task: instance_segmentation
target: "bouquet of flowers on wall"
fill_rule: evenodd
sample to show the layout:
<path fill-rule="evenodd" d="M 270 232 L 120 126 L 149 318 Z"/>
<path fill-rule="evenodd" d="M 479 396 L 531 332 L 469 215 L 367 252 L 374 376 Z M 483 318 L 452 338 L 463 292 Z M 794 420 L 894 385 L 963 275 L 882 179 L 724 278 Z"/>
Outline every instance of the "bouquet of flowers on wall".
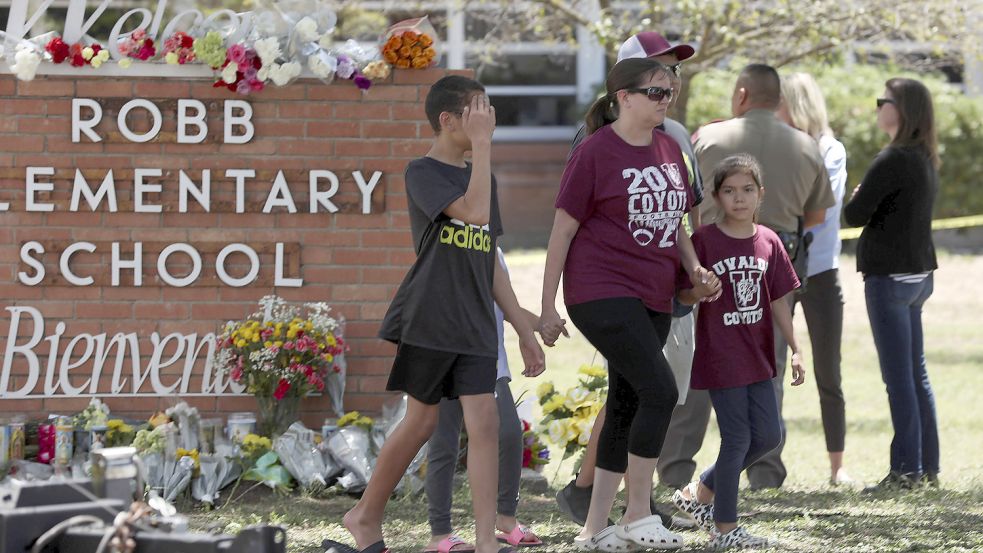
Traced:
<path fill-rule="evenodd" d="M 383 60 L 399 69 L 423 69 L 436 65 L 439 61 L 439 46 L 436 39 L 436 33 L 427 16 L 397 22 L 389 28 L 383 38 L 382 52 Z"/>
<path fill-rule="evenodd" d="M 557 391 L 551 382 L 544 383 L 536 390 L 543 413 L 540 432 L 548 442 L 560 447 L 563 452 L 563 460 L 585 449 L 596 417 L 606 401 L 607 389 L 607 372 L 603 367 L 583 365 L 579 369 L 579 374 L 583 375 L 579 380 L 578 385 L 566 391 Z"/>
<path fill-rule="evenodd" d="M 339 328 L 339 322 L 330 315 L 330 307 L 324 303 L 309 303 L 304 305 L 305 312 L 276 296 L 265 296 L 259 303 L 261 310 L 240 321 L 229 321 L 219 336 L 214 363 L 219 374 L 227 376 L 257 398 L 261 433 L 272 437 L 282 432 L 297 419 L 297 409 L 300 398 L 312 392 L 324 391 L 326 380 L 335 376 L 339 370 L 335 358 L 344 352 L 344 344 L 336 332 Z"/>

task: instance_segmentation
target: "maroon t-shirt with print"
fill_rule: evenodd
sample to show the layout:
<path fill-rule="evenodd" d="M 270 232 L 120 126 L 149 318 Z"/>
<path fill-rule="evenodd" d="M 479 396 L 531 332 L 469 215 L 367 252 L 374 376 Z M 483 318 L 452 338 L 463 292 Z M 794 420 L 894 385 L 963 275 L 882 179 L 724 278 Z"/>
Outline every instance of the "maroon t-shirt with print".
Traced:
<path fill-rule="evenodd" d="M 741 239 L 728 236 L 715 225 L 702 226 L 692 237 L 696 253 L 702 265 L 715 273 L 722 283 L 722 294 L 718 300 L 699 304 L 696 325 L 696 342 L 691 381 L 692 389 L 717 389 L 743 386 L 773 378 L 777 373 L 775 360 L 771 302 L 784 296 L 800 285 L 781 241 L 773 231 L 759 224 L 753 237 Z"/>
<path fill-rule="evenodd" d="M 633 146 L 622 140 L 608 124 L 595 132 L 574 150 L 566 166 L 555 206 L 563 209 L 581 224 L 570 245 L 563 274 L 565 304 L 570 305 L 601 299 L 620 297 L 638 297 L 650 310 L 670 313 L 680 261 L 677 244 L 681 218 L 692 206 L 693 198 L 685 163 L 679 146 L 667 133 L 654 129 L 652 144 L 645 146 Z"/>

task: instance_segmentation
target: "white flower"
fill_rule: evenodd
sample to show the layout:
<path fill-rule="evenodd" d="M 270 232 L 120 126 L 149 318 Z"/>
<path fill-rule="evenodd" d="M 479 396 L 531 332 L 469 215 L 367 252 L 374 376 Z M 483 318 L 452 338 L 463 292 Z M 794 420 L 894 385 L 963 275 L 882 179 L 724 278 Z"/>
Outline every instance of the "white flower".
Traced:
<path fill-rule="evenodd" d="M 269 73 L 272 65 L 263 65 L 257 72 L 257 79 L 261 82 L 265 82 L 269 77 Z"/>
<path fill-rule="evenodd" d="M 295 30 L 299 39 L 304 42 L 316 41 L 320 38 L 317 30 L 317 24 L 311 17 L 304 17 L 296 25 Z"/>
<path fill-rule="evenodd" d="M 238 68 L 237 64 L 234 62 L 229 62 L 226 66 L 222 71 L 221 76 L 223 81 L 228 84 L 233 84 L 236 80 L 236 75 Z"/>
<path fill-rule="evenodd" d="M 300 64 L 296 62 L 291 62 L 283 64 L 275 64 L 271 66 L 269 73 L 269 78 L 278 86 L 284 86 L 295 78 L 300 75 L 301 69 Z"/>
<path fill-rule="evenodd" d="M 261 60 L 264 67 L 275 62 L 278 57 L 280 56 L 281 52 L 278 40 L 276 37 L 269 37 L 264 39 L 258 40 L 254 43 L 254 47 Z"/>
<path fill-rule="evenodd" d="M 36 75 L 37 69 L 41 61 L 41 57 L 33 48 L 23 47 L 18 47 L 15 57 L 15 62 L 10 68 L 21 81 L 30 81 L 34 79 Z"/>
<path fill-rule="evenodd" d="M 120 60 L 119 59 L 118 66 L 121 68 L 125 69 L 129 68 L 132 64 L 132 59 L 130 58 L 124 58 Z"/>
<path fill-rule="evenodd" d="M 551 442 L 558 445 L 565 446 L 566 442 L 566 436 L 568 429 L 566 423 L 560 420 L 552 420 L 548 427 L 548 436 Z"/>
<path fill-rule="evenodd" d="M 326 60 L 319 56 L 312 56 L 309 60 L 309 67 L 312 73 L 317 77 L 323 79 L 332 79 L 335 73 L 337 66 L 337 59 L 333 56 L 328 55 Z"/>

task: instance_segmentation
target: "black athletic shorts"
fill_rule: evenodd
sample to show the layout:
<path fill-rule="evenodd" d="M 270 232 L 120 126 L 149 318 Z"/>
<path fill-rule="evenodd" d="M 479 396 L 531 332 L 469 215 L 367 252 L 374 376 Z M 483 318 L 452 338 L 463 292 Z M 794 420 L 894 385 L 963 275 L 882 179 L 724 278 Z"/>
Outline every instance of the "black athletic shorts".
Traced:
<path fill-rule="evenodd" d="M 414 346 L 400 342 L 387 385 L 387 390 L 404 392 L 421 402 L 430 405 L 437 405 L 442 398 L 454 399 L 462 396 L 494 393 L 497 373 L 497 358 L 460 354 Z"/>

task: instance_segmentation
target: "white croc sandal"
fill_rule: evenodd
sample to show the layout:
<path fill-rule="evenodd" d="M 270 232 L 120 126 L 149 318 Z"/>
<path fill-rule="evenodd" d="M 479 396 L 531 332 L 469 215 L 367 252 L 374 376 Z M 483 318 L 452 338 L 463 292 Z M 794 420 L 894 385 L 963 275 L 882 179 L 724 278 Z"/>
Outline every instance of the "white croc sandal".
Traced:
<path fill-rule="evenodd" d="M 599 551 L 607 553 L 631 553 L 639 550 L 635 542 L 619 535 L 620 526 L 615 525 L 607 527 L 596 534 L 591 539 L 595 551 Z"/>
<path fill-rule="evenodd" d="M 683 538 L 665 528 L 659 515 L 653 515 L 628 524 L 615 527 L 617 535 L 624 540 L 630 541 L 645 548 L 663 550 L 673 550 L 683 548 Z"/>
<path fill-rule="evenodd" d="M 578 536 L 575 537 L 573 542 L 574 548 L 578 551 L 582 551 L 586 552 L 597 551 L 592 538 L 582 538 Z"/>

